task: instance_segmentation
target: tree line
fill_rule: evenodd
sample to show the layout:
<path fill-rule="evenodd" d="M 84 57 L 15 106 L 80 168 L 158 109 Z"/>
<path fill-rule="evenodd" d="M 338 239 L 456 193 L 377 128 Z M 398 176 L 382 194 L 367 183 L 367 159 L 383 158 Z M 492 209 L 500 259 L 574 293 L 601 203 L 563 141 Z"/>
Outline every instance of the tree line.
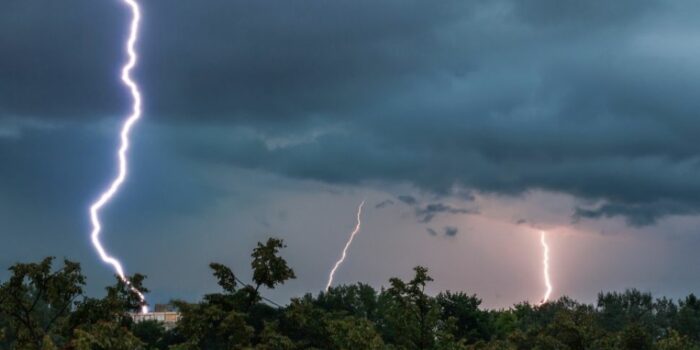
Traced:
<path fill-rule="evenodd" d="M 433 296 L 425 293 L 426 285 L 433 281 L 425 267 L 416 267 L 411 280 L 390 279 L 388 286 L 377 290 L 363 283 L 333 287 L 316 295 L 308 294 L 293 299 L 286 305 L 278 305 L 263 296 L 263 291 L 276 288 L 295 277 L 294 271 L 279 254 L 285 246 L 282 240 L 272 238 L 256 246 L 251 256 L 252 281 L 242 281 L 229 267 L 216 263 L 209 265 L 222 291 L 205 295 L 200 302 L 172 301 L 182 315 L 175 327 L 170 329 L 155 321 L 134 322 L 130 315 L 141 308 L 138 296 L 118 278 L 102 298 L 88 297 L 84 292 L 86 280 L 78 263 L 66 260 L 58 267 L 52 257 L 36 263 L 18 263 L 9 268 L 11 277 L 0 284 L 0 349 L 74 349 L 78 350 L 191 349 L 290 349 L 438 349 L 442 350 L 475 349 L 493 350 L 500 349 L 594 349 L 675 350 L 700 349 L 700 301 L 693 294 L 676 301 L 633 290 L 599 294 L 595 305 L 580 303 L 566 297 L 539 306 L 525 302 L 500 310 L 484 309 L 477 295 L 446 291 Z M 129 278 L 134 287 L 145 292 L 143 275 L 137 274 Z"/>

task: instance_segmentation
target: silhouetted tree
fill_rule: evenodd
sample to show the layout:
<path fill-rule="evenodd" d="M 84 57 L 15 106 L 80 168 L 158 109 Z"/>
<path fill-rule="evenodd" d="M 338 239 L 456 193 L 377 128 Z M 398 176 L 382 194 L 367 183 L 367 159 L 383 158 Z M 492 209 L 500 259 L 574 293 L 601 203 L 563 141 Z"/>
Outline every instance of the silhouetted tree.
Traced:
<path fill-rule="evenodd" d="M 390 279 L 390 287 L 379 291 L 365 284 L 335 286 L 314 296 L 310 293 L 290 300 L 287 306 L 281 306 L 263 296 L 262 287 L 274 289 L 295 276 L 294 272 L 279 254 L 284 245 L 283 241 L 272 238 L 254 247 L 251 257 L 252 279 L 246 283 L 226 265 L 212 263 L 210 267 L 222 291 L 206 295 L 197 303 L 174 301 L 182 317 L 172 330 L 155 321 L 133 322 L 131 313 L 140 310 L 140 300 L 130 286 L 146 291 L 143 287 L 144 276 L 134 275 L 128 285 L 117 278 L 115 284 L 107 287 L 105 298 L 92 298 L 83 294 L 85 279 L 77 263 L 66 261 L 58 269 L 53 266 L 53 257 L 34 263 L 12 265 L 9 279 L 0 285 L 0 349 L 42 350 L 55 349 L 77 350 L 146 349 L 170 350 L 219 349 L 299 350 L 303 349 L 478 350 L 589 350 L 619 349 L 652 350 L 700 350 L 700 301 L 692 294 L 677 302 L 666 298 L 653 299 L 651 294 L 632 290 L 599 294 L 596 305 L 581 304 L 565 296 L 538 306 L 525 302 L 500 310 L 484 310 L 478 296 L 460 292 L 443 292 L 433 296 L 426 293 L 426 285 L 432 281 L 426 268 L 416 266 L 412 280 Z"/>
<path fill-rule="evenodd" d="M 64 348 L 87 349 L 136 349 L 142 347 L 142 343 L 129 330 L 131 319 L 128 313 L 140 309 L 140 299 L 127 285 L 118 278 L 115 285 L 107 288 L 107 297 L 100 299 L 86 297 L 83 293 L 85 278 L 78 263 L 64 259 L 63 267 L 53 270 L 54 258 L 50 257 L 38 263 L 16 264 L 10 267 L 11 278 L 0 286 L 0 316 L 4 338 L 4 347 L 12 349 L 45 349 Z M 130 279 L 133 287 L 146 292 L 142 285 L 143 276 L 136 275 Z"/>

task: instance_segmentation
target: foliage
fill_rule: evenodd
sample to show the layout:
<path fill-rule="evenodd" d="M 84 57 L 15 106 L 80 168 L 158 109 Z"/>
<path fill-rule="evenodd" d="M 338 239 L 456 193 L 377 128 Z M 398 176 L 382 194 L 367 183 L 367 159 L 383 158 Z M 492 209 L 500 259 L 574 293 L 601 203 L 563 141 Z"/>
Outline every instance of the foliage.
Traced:
<path fill-rule="evenodd" d="M 65 260 L 62 267 L 54 270 L 54 258 L 50 257 L 38 263 L 16 264 L 10 267 L 11 277 L 7 282 L 0 284 L 0 321 L 2 338 L 0 344 L 2 348 L 13 349 L 53 349 L 64 348 L 87 349 L 136 349 L 141 347 L 141 341 L 128 331 L 132 320 L 127 313 L 140 309 L 139 297 L 119 279 L 115 285 L 107 288 L 107 294 L 103 299 L 89 298 L 83 294 L 85 278 L 78 263 Z M 145 277 L 136 275 L 131 278 L 133 286 L 145 292 L 141 284 Z"/>
<path fill-rule="evenodd" d="M 595 350 L 613 349 L 700 350 L 700 300 L 693 294 L 677 301 L 664 298 L 654 299 L 651 294 L 633 290 L 599 294 L 595 305 L 582 304 L 566 297 L 539 306 L 524 302 L 502 310 L 486 310 L 477 296 L 461 292 L 444 291 L 433 296 L 425 292 L 432 279 L 427 268 L 417 266 L 410 281 L 391 277 L 388 288 L 377 290 L 363 283 L 333 287 L 316 295 L 308 294 L 292 299 L 283 307 L 264 296 L 265 290 L 277 288 L 296 275 L 279 252 L 285 247 L 283 240 L 273 239 L 256 245 L 251 256 L 251 281 L 247 284 L 227 266 L 214 262 L 210 266 L 222 292 L 205 295 L 200 302 L 173 301 L 181 316 L 174 328 L 167 328 L 155 321 L 133 322 L 130 314 L 140 308 L 138 296 L 121 280 L 106 288 L 105 298 L 94 298 L 84 295 L 85 279 L 78 264 L 67 260 L 57 268 L 52 257 L 37 263 L 12 265 L 10 278 L 0 285 L 0 349 L 164 349 L 178 350 L 201 349 L 248 349 L 271 350 L 322 349 L 355 349 L 516 350 L 520 349 Z M 144 276 L 136 275 L 130 279 L 132 285 L 142 291 Z"/>

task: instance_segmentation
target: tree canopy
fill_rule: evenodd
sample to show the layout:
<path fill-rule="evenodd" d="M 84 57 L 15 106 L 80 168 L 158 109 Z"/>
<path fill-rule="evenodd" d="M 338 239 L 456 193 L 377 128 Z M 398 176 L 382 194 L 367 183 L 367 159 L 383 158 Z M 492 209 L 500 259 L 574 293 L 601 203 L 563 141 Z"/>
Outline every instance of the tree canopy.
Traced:
<path fill-rule="evenodd" d="M 583 304 L 566 297 L 539 306 L 525 302 L 500 310 L 485 309 L 476 295 L 458 291 L 445 291 L 431 296 L 424 291 L 432 280 L 426 267 L 417 266 L 410 280 L 391 278 L 387 286 L 378 290 L 362 283 L 332 287 L 328 290 L 292 298 L 287 305 L 281 305 L 263 296 L 266 290 L 277 288 L 297 275 L 280 254 L 285 245 L 282 240 L 272 238 L 254 247 L 251 257 L 252 281 L 243 281 L 231 268 L 219 263 L 209 265 L 222 291 L 205 295 L 199 302 L 171 301 L 182 316 L 174 327 L 168 328 L 156 321 L 135 322 L 130 314 L 139 311 L 139 297 L 117 277 L 102 298 L 88 297 L 83 291 L 86 281 L 78 263 L 67 260 L 58 265 L 52 257 L 36 263 L 19 263 L 11 266 L 9 280 L 0 283 L 0 349 L 74 349 L 78 350 L 113 349 L 265 349 L 400 349 L 404 350 L 433 349 L 439 350 L 554 349 L 652 349 L 665 350 L 700 349 L 700 300 L 692 294 L 678 301 L 661 298 L 633 289 L 622 292 L 599 293 L 596 305 Z M 143 285 L 145 277 L 137 274 L 128 279 L 137 290 L 147 292 Z"/>

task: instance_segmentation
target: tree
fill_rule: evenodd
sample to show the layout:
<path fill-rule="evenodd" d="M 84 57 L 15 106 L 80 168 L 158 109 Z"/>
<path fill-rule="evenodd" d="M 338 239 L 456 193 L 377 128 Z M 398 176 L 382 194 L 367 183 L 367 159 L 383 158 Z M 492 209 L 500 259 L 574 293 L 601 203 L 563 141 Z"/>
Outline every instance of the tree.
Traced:
<path fill-rule="evenodd" d="M 226 293 L 235 293 L 237 285 L 236 277 L 230 269 L 224 265 L 217 263 L 211 263 L 210 268 L 214 271 L 213 274 L 218 280 L 218 283 Z"/>
<path fill-rule="evenodd" d="M 371 320 L 376 320 L 378 309 L 378 298 L 377 291 L 367 284 L 358 283 L 354 285 L 344 285 L 332 287 L 327 291 L 321 292 L 315 302 L 315 306 L 322 308 L 326 311 L 340 313 L 344 315 L 350 315 Z"/>
<path fill-rule="evenodd" d="M 629 324 L 622 332 L 621 331 L 619 348 L 625 350 L 649 350 L 653 349 L 653 342 L 652 337 L 647 330 L 647 328 L 637 323 Z"/>
<path fill-rule="evenodd" d="M 214 303 L 210 301 L 196 304 L 190 304 L 182 302 L 175 302 L 181 313 L 181 319 L 177 326 L 177 332 L 183 336 L 186 342 L 179 345 L 185 349 L 190 348 L 219 350 L 244 348 L 251 345 L 251 341 L 254 334 L 254 329 L 246 323 L 245 314 L 241 312 L 227 308 L 224 304 Z"/>
<path fill-rule="evenodd" d="M 140 339 L 144 344 L 147 349 L 160 349 L 163 341 L 166 334 L 166 331 L 162 323 L 157 321 L 147 320 L 134 324 L 131 330 L 134 336 Z"/>
<path fill-rule="evenodd" d="M 5 337 L 4 344 L 9 349 L 49 349 L 66 347 L 100 349 L 140 349 L 141 343 L 128 329 L 131 323 L 128 312 L 138 310 L 141 305 L 139 297 L 131 288 L 147 292 L 142 285 L 145 276 L 136 275 L 131 278 L 130 287 L 118 278 L 116 284 L 107 288 L 107 296 L 101 299 L 89 298 L 82 294 L 85 280 L 79 264 L 65 259 L 63 266 L 54 270 L 53 265 L 54 258 L 50 257 L 38 263 L 16 264 L 10 268 L 11 278 L 0 286 L 0 319 Z"/>
<path fill-rule="evenodd" d="M 73 338 L 70 343 L 70 347 L 79 350 L 128 350 L 143 349 L 144 344 L 125 327 L 114 322 L 101 321 L 94 324 L 86 325 L 77 329 Z"/>
<path fill-rule="evenodd" d="M 695 341 L 700 341 L 700 300 L 693 294 L 689 294 L 684 300 L 680 300 L 676 320 L 674 323 L 675 327 L 681 335 L 684 335 L 689 337 Z"/>
<path fill-rule="evenodd" d="M 494 311 L 489 314 L 492 324 L 493 333 L 495 338 L 503 340 L 507 338 L 509 334 L 515 331 L 517 327 L 518 320 L 513 310 L 500 310 L 498 311 Z"/>
<path fill-rule="evenodd" d="M 269 343 L 281 339 L 273 336 L 269 323 L 275 321 L 278 312 L 269 306 L 260 304 L 262 298 L 259 292 L 261 285 L 271 289 L 291 278 L 295 278 L 294 272 L 283 258 L 279 256 L 279 249 L 286 247 L 281 239 L 269 238 L 265 244 L 258 243 L 252 254 L 253 286 L 241 281 L 230 268 L 218 263 L 211 263 L 210 267 L 224 293 L 207 294 L 202 302 L 195 304 L 179 301 L 174 302 L 181 312 L 181 319 L 176 328 L 175 332 L 188 340 L 179 345 L 181 348 L 232 349 L 250 347 L 263 338 Z"/>
<path fill-rule="evenodd" d="M 663 336 L 667 335 L 669 329 L 675 326 L 675 321 L 678 316 L 678 307 L 673 300 L 664 297 L 656 300 L 653 305 L 654 327 L 659 335 Z"/>
<path fill-rule="evenodd" d="M 70 315 L 71 308 L 75 300 L 82 295 L 85 278 L 82 274 L 79 264 L 66 260 L 62 268 L 52 272 L 54 257 L 49 257 L 38 263 L 23 264 L 19 263 L 10 268 L 12 275 L 9 281 L 0 286 L 0 313 L 6 317 L 8 324 L 5 329 L 11 333 L 14 340 L 14 346 L 40 349 L 46 346 L 53 346 L 56 341 L 63 342 L 66 335 L 62 333 L 62 326 Z"/>
<path fill-rule="evenodd" d="M 260 342 L 256 345 L 256 349 L 261 350 L 291 350 L 295 348 L 293 341 L 285 335 L 280 334 L 278 330 L 278 326 L 276 322 L 272 323 L 266 322 L 260 336 Z"/>
<path fill-rule="evenodd" d="M 412 280 L 390 279 L 390 286 L 377 291 L 366 284 L 336 286 L 314 296 L 310 293 L 291 300 L 288 306 L 281 306 L 261 295 L 260 287 L 275 288 L 296 275 L 279 254 L 284 245 L 281 240 L 270 239 L 265 243 L 258 243 L 251 256 L 252 281 L 246 284 L 226 265 L 212 263 L 210 267 L 222 290 L 205 296 L 198 303 L 174 302 L 182 316 L 174 329 L 166 331 L 160 323 L 149 321 L 134 324 L 131 313 L 140 310 L 141 300 L 132 288 L 147 292 L 143 286 L 144 276 L 136 274 L 125 282 L 115 276 L 116 283 L 107 287 L 105 298 L 92 298 L 83 294 L 85 279 L 77 263 L 66 261 L 56 268 L 51 257 L 37 263 L 12 265 L 10 279 L 0 285 L 0 349 L 42 350 L 59 349 L 87 350 L 138 349 L 148 350 L 243 349 L 272 350 L 312 349 L 475 350 L 556 350 L 611 349 L 700 350 L 700 301 L 692 294 L 677 303 L 667 298 L 653 299 L 650 294 L 632 290 L 621 293 L 600 293 L 597 306 L 579 303 L 566 297 L 541 305 L 533 305 L 526 302 L 501 310 L 484 310 L 477 295 L 446 291 L 433 297 L 425 293 L 427 284 L 432 281 L 426 268 L 416 266 Z"/>
<path fill-rule="evenodd" d="M 635 289 L 627 290 L 623 293 L 600 293 L 598 297 L 598 306 L 600 318 L 600 322 L 604 329 L 613 332 L 621 331 L 627 324 L 635 323 L 637 326 L 644 327 L 646 332 L 653 332 L 654 328 L 653 323 L 653 299 L 650 293 L 643 293 Z"/>
<path fill-rule="evenodd" d="M 463 340 L 468 344 L 474 343 L 480 340 L 490 340 L 491 336 L 489 318 L 487 313 L 478 309 L 482 301 L 474 295 L 468 295 L 462 292 L 453 293 L 449 291 L 437 294 L 436 301 L 440 311 L 440 319 L 444 322 L 453 317 L 454 321 L 454 330 L 453 335 L 456 340 Z"/>
<path fill-rule="evenodd" d="M 671 330 L 667 336 L 661 339 L 657 343 L 657 350 L 695 350 L 700 349 L 700 347 L 692 341 L 689 337 L 680 335 L 677 331 Z"/>
<path fill-rule="evenodd" d="M 311 294 L 307 294 L 300 298 L 293 298 L 289 306 L 285 308 L 284 312 L 281 316 L 280 326 L 280 330 L 296 343 L 298 349 L 311 349 L 316 348 L 321 349 L 330 347 L 331 341 L 326 326 L 326 322 L 329 316 L 327 312 L 321 308 L 315 306 L 315 302 Z"/>
<path fill-rule="evenodd" d="M 351 317 L 347 317 L 340 319 L 327 321 L 327 329 L 329 333 L 332 346 L 331 349 L 343 350 L 364 349 L 372 350 L 377 349 L 385 349 L 381 336 L 376 331 L 372 323 L 366 319 Z"/>
<path fill-rule="evenodd" d="M 424 293 L 427 283 L 434 280 L 428 274 L 428 270 L 420 266 L 414 267 L 415 277 L 407 283 L 398 278 L 390 279 L 391 287 L 385 291 L 384 305 L 386 314 L 384 319 L 386 325 L 384 334 L 397 343 L 411 349 L 427 349 L 432 348 L 435 338 L 433 332 L 436 326 L 438 315 L 438 310 L 434 299 Z"/>
<path fill-rule="evenodd" d="M 258 243 L 251 256 L 253 257 L 251 264 L 253 271 L 253 280 L 256 284 L 256 290 L 263 285 L 270 289 L 274 289 L 276 285 L 285 283 L 287 280 L 296 278 L 294 271 L 288 265 L 286 261 L 282 257 L 278 256 L 279 250 L 286 247 L 282 239 L 271 238 L 264 244 Z"/>

